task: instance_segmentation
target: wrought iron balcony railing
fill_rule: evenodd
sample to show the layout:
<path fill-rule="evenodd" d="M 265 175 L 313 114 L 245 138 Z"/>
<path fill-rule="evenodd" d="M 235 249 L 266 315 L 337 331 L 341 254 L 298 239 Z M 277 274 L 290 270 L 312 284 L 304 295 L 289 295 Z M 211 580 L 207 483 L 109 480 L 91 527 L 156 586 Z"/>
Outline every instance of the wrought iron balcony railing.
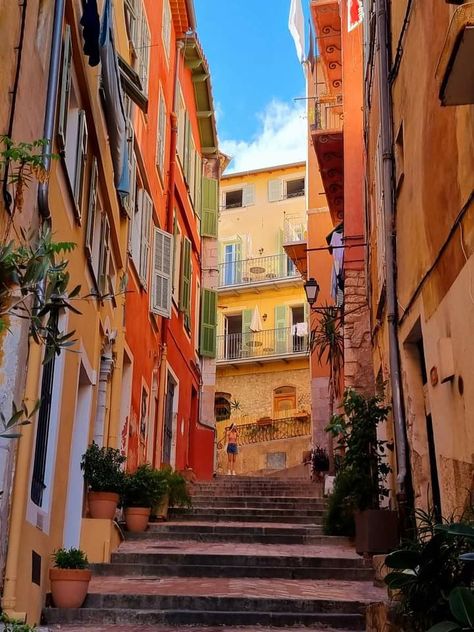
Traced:
<path fill-rule="evenodd" d="M 219 264 L 219 287 L 225 287 L 241 285 L 249 285 L 257 283 L 261 283 L 290 278 L 301 277 L 292 260 L 285 254 L 241 260 L 229 261 Z"/>
<path fill-rule="evenodd" d="M 289 417 L 280 419 L 271 419 L 270 417 L 266 423 L 256 422 L 242 425 L 238 425 L 238 442 L 240 446 L 244 445 L 260 443 L 309 435 L 311 434 L 311 420 L 309 414 L 304 413 Z M 218 445 L 221 448 L 225 447 L 222 440 Z"/>
<path fill-rule="evenodd" d="M 327 97 L 322 97 L 315 102 L 314 110 L 310 114 L 310 123 L 314 129 L 323 131 L 336 130 L 342 130 L 343 114 L 343 105 L 342 96 L 332 97 Z"/>
<path fill-rule="evenodd" d="M 253 332 L 234 333 L 217 336 L 217 362 L 221 363 L 259 359 L 284 355 L 288 356 L 307 354 L 309 350 L 309 340 L 307 323 L 300 323 L 289 327 Z"/>

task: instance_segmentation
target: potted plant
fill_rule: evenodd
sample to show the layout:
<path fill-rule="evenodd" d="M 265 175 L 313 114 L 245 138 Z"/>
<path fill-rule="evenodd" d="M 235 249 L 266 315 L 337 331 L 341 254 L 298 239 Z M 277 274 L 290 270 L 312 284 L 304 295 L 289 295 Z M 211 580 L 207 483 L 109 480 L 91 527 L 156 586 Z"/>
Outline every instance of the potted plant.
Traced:
<path fill-rule="evenodd" d="M 107 447 L 100 448 L 94 441 L 82 457 L 81 465 L 88 490 L 88 502 L 90 517 L 97 518 L 113 519 L 123 488 L 125 475 L 122 468 L 126 458 L 118 449 Z"/>
<path fill-rule="evenodd" d="M 389 408 L 385 406 L 382 395 L 366 397 L 352 389 L 347 389 L 342 400 L 343 414 L 333 416 L 327 430 L 339 439 L 340 445 L 346 449 L 335 481 L 334 492 L 330 500 L 328 510 L 333 516 L 335 523 L 339 518 L 350 532 L 350 522 L 354 521 L 356 550 L 360 554 L 385 553 L 394 548 L 398 542 L 398 518 L 397 513 L 381 507 L 381 500 L 390 494 L 385 485 L 387 477 L 391 470 L 385 459 L 387 449 L 393 449 L 389 442 L 377 439 L 377 427 L 387 419 Z"/>
<path fill-rule="evenodd" d="M 59 608 L 80 608 L 86 597 L 91 576 L 91 572 L 88 566 L 88 561 L 86 555 L 82 550 L 74 548 L 67 549 L 61 548 L 53 553 L 54 567 L 49 569 L 49 574 L 51 585 L 51 592 L 54 605 Z"/>
<path fill-rule="evenodd" d="M 166 480 L 163 476 L 162 471 L 154 469 L 150 464 L 146 463 L 137 468 L 135 472 L 126 475 L 125 481 L 123 502 L 125 510 L 124 512 L 126 525 L 128 530 L 135 533 L 145 531 L 148 525 L 151 509 L 155 505 L 161 500 L 166 493 L 168 488 Z"/>
<path fill-rule="evenodd" d="M 171 471 L 168 476 L 169 498 L 169 505 L 172 507 L 191 507 L 191 498 L 188 489 L 188 481 L 182 473 L 175 471 Z"/>
<path fill-rule="evenodd" d="M 315 446 L 317 447 L 312 451 L 312 466 L 313 472 L 318 474 L 328 472 L 330 466 L 328 453 L 326 449 L 319 446 Z"/>

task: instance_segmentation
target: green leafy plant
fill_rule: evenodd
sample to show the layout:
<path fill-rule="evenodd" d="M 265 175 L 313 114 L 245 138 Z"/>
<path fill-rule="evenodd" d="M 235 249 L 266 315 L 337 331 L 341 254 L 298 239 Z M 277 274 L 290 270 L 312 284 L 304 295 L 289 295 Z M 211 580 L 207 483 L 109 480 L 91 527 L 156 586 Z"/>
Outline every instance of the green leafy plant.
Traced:
<path fill-rule="evenodd" d="M 312 451 L 312 466 L 313 472 L 327 472 L 329 469 L 329 457 L 328 453 L 326 449 L 319 446 L 315 446 L 317 447 Z"/>
<path fill-rule="evenodd" d="M 62 548 L 55 551 L 52 555 L 54 566 L 61 569 L 84 569 L 88 567 L 88 562 L 86 554 L 81 550 L 73 547 L 68 549 Z"/>
<path fill-rule="evenodd" d="M 39 399 L 35 404 L 33 408 L 29 411 L 24 401 L 19 409 L 18 409 L 13 401 L 12 407 L 12 415 L 7 419 L 1 410 L 0 413 L 0 422 L 1 426 L 0 433 L 0 438 L 14 439 L 19 438 L 22 434 L 17 430 L 22 426 L 31 424 L 31 419 L 39 408 L 40 404 Z"/>
<path fill-rule="evenodd" d="M 169 503 L 171 507 L 191 507 L 191 498 L 188 491 L 188 484 L 183 475 L 176 471 L 171 470 L 168 475 L 167 479 L 169 492 Z"/>
<path fill-rule="evenodd" d="M 36 630 L 36 626 L 31 626 L 19 620 L 13 619 L 9 617 L 3 612 L 0 616 L 0 623 L 4 626 L 1 628 L 3 632 L 33 632 Z"/>
<path fill-rule="evenodd" d="M 150 464 L 146 463 L 139 466 L 135 472 L 126 474 L 125 479 L 123 498 L 123 503 L 125 507 L 152 507 L 158 503 L 164 497 L 168 490 L 168 483 L 167 478 L 161 470 L 154 469 Z"/>
<path fill-rule="evenodd" d="M 354 531 L 353 511 L 379 508 L 381 499 L 389 495 L 386 485 L 386 479 L 391 470 L 386 461 L 386 451 L 394 448 L 388 442 L 377 438 L 377 427 L 386 420 L 390 409 L 385 405 L 383 395 L 366 396 L 351 389 L 346 389 L 342 402 L 343 414 L 334 415 L 326 429 L 338 442 L 340 450 L 344 451 L 335 480 L 334 490 L 329 500 L 324 523 L 326 533 L 336 535 L 353 535 Z"/>
<path fill-rule="evenodd" d="M 88 486 L 91 491 L 122 493 L 124 488 L 125 474 L 123 471 L 123 465 L 126 461 L 126 457 L 122 455 L 118 449 L 107 447 L 100 448 L 94 441 L 88 448 L 82 457 L 81 464 L 81 468 Z"/>
<path fill-rule="evenodd" d="M 416 538 L 405 543 L 404 547 L 388 555 L 385 562 L 391 571 L 384 580 L 388 587 L 396 592 L 397 611 L 404 625 L 417 632 L 424 632 L 428 629 L 438 632 L 472 629 L 464 626 L 469 625 L 468 610 L 472 601 L 472 594 L 469 588 L 473 579 L 472 568 L 462 559 L 472 546 L 474 539 L 474 528 L 468 523 L 446 521 L 442 524 L 435 524 L 432 512 L 417 511 L 418 527 Z M 449 621 L 452 615 L 457 621 Z"/>

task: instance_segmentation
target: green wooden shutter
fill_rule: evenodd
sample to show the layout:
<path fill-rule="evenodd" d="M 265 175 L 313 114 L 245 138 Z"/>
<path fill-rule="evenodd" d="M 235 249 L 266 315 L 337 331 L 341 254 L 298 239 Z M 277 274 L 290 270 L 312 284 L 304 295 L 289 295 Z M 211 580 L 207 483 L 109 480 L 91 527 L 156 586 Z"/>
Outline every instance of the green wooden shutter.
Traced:
<path fill-rule="evenodd" d="M 179 307 L 181 312 L 189 313 L 190 307 L 191 274 L 191 241 L 184 236 L 182 248 L 181 269 L 180 303 Z"/>
<path fill-rule="evenodd" d="M 69 106 L 71 83 L 71 70 L 72 54 L 71 29 L 68 24 L 65 29 L 63 48 L 61 78 L 59 95 L 58 118 L 58 136 L 60 148 L 64 150 L 66 143 L 67 121 Z"/>
<path fill-rule="evenodd" d="M 218 232 L 218 181 L 215 179 L 203 177 L 202 180 L 202 214 L 201 235 L 213 238 L 217 238 Z"/>
<path fill-rule="evenodd" d="M 92 252 L 94 236 L 95 217 L 97 208 L 97 189 L 98 175 L 97 160 L 94 156 L 92 164 L 90 177 L 89 190 L 88 208 L 87 221 L 85 235 L 85 247 L 86 253 L 90 261 L 92 258 Z"/>
<path fill-rule="evenodd" d="M 249 345 L 252 335 L 252 331 L 251 333 L 250 327 L 253 311 L 252 309 L 244 309 L 242 312 L 242 350 L 247 353 L 251 348 L 250 343 Z"/>
<path fill-rule="evenodd" d="M 201 320 L 200 343 L 200 355 L 213 358 L 216 358 L 216 342 L 217 320 L 217 292 L 213 290 L 203 289 L 201 293 Z"/>
<path fill-rule="evenodd" d="M 173 236 L 166 232 L 154 227 L 153 265 L 152 276 L 152 291 L 150 295 L 150 307 L 152 312 L 167 318 L 171 318 L 171 275 L 173 255 Z"/>
<path fill-rule="evenodd" d="M 84 110 L 80 110 L 78 120 L 78 133 L 76 153 L 76 162 L 74 180 L 74 199 L 76 206 L 76 211 L 80 221 L 82 214 L 83 199 L 84 179 L 87 156 L 88 134 L 86 120 L 86 115 Z"/>
<path fill-rule="evenodd" d="M 196 152 L 195 179 L 194 203 L 194 207 L 196 216 L 200 219 L 201 218 L 202 198 L 202 161 L 201 157 L 198 152 Z"/>
<path fill-rule="evenodd" d="M 274 310 L 275 324 L 275 352 L 281 354 L 289 352 L 289 344 L 290 338 L 288 324 L 288 307 L 285 305 L 277 305 Z"/>

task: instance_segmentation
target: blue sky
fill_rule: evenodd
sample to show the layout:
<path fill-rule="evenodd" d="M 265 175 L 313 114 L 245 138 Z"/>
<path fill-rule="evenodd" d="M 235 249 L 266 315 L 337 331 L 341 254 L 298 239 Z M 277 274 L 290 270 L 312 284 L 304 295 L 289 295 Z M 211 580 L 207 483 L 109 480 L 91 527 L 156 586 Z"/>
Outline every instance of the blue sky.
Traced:
<path fill-rule="evenodd" d="M 304 101 L 294 101 L 295 97 L 304 96 L 304 76 L 296 55 L 295 46 L 288 29 L 289 0 L 195 0 L 199 36 L 211 68 L 214 99 L 218 117 L 218 129 L 222 149 L 234 156 L 233 168 L 239 170 L 304 159 L 305 138 Z"/>

